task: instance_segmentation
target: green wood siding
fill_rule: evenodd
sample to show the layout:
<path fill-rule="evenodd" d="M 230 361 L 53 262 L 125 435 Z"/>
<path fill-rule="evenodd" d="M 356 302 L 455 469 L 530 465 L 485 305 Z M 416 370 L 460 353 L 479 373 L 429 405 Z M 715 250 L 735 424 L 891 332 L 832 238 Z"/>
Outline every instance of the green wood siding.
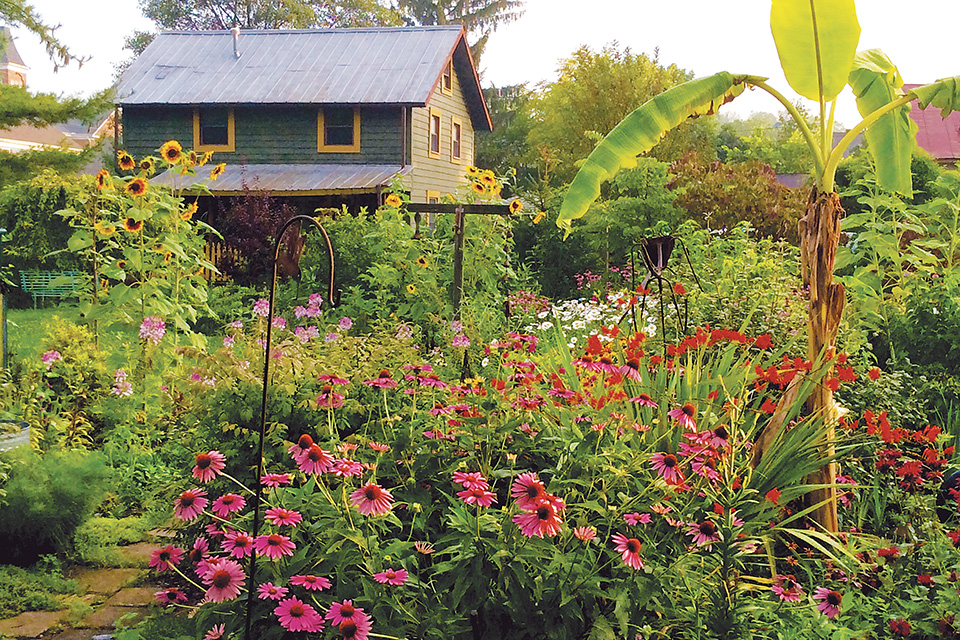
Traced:
<path fill-rule="evenodd" d="M 437 191 L 442 195 L 455 192 L 458 187 L 468 183 L 465 173 L 467 167 L 474 164 L 474 130 L 463 98 L 459 77 L 456 71 L 453 75 L 453 95 L 442 93 L 437 85 L 426 108 L 413 108 L 411 134 L 412 169 L 408 184 L 413 202 L 426 202 L 426 191 Z M 439 159 L 428 154 L 430 106 L 440 110 L 441 118 L 440 154 Z M 459 161 L 451 161 L 451 148 L 452 117 L 458 118 L 462 126 L 462 140 L 461 157 Z"/>
<path fill-rule="evenodd" d="M 362 108 L 360 119 L 361 140 L 359 153 L 321 153 L 317 151 L 317 124 L 318 106 L 251 106 L 239 105 L 234 108 L 235 130 L 235 152 L 215 152 L 215 162 L 258 164 L 401 164 L 401 116 L 399 107 Z M 122 115 L 124 148 L 137 158 L 152 154 L 167 140 L 176 139 L 187 149 L 193 148 L 193 109 L 188 107 L 157 107 L 126 107 Z"/>

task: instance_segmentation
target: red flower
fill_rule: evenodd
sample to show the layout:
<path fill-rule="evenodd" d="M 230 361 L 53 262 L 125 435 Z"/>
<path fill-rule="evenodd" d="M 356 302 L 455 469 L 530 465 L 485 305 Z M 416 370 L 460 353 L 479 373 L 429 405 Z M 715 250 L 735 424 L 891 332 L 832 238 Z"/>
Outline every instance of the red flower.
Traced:
<path fill-rule="evenodd" d="M 769 399 L 765 399 L 760 408 L 760 411 L 768 413 L 774 413 L 777 405 Z"/>
<path fill-rule="evenodd" d="M 889 621 L 889 627 L 892 633 L 897 636 L 908 637 L 911 632 L 911 626 L 909 622 L 903 618 L 899 618 Z"/>
<path fill-rule="evenodd" d="M 685 289 L 681 283 L 675 283 L 673 287 L 673 292 L 677 295 L 685 295 L 686 293 Z"/>
<path fill-rule="evenodd" d="M 778 505 L 778 501 L 781 494 L 781 490 L 774 488 L 770 490 L 765 494 L 765 499 L 771 502 L 775 505 Z"/>
<path fill-rule="evenodd" d="M 760 349 L 768 349 L 773 347 L 771 336 L 769 333 L 767 333 L 756 337 L 754 341 L 754 346 Z"/>
<path fill-rule="evenodd" d="M 881 370 L 877 367 L 873 367 L 868 370 L 867 376 L 868 376 L 870 380 L 877 381 L 880 376 Z"/>

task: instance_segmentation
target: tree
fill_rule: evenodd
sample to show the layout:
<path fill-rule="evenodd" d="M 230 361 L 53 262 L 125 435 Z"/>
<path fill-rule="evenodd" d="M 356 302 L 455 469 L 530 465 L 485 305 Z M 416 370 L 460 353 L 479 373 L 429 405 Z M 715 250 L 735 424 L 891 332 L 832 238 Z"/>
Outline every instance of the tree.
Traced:
<path fill-rule="evenodd" d="M 922 108 L 932 104 L 946 113 L 960 109 L 960 75 L 903 92 L 903 80 L 893 62 L 878 49 L 857 52 L 860 29 L 853 0 L 772 0 L 771 29 L 785 76 L 795 92 L 819 104 L 818 135 L 814 135 L 800 112 L 762 77 L 721 73 L 679 85 L 644 104 L 622 121 L 591 154 L 569 188 L 557 224 L 569 231 L 570 221 L 583 215 L 599 195 L 601 183 L 613 177 L 621 167 L 634 165 L 636 156 L 652 148 L 664 133 L 694 116 L 712 113 L 752 85 L 773 95 L 790 114 L 811 150 L 815 183 L 800 222 L 801 271 L 809 288 L 807 358 L 829 368 L 845 299 L 844 286 L 833 281 L 834 264 L 840 233 L 840 218 L 843 211 L 835 185 L 836 170 L 846 148 L 862 131 L 876 163 L 878 184 L 886 190 L 911 194 L 910 162 L 917 128 L 908 115 L 910 101 L 917 100 Z M 825 486 L 808 492 L 813 518 L 829 531 L 838 530 L 834 463 L 829 462 L 806 480 L 811 484 Z M 829 385 L 817 385 L 806 399 L 807 411 L 823 417 L 826 425 L 824 455 L 828 461 L 832 454 L 833 428 L 839 412 Z M 863 119 L 835 144 L 832 140 L 834 101 L 848 82 L 854 93 Z M 761 457 L 787 417 L 786 395 L 754 450 Z"/>
<path fill-rule="evenodd" d="M 410 20 L 419 25 L 437 25 L 462 24 L 466 30 L 474 39 L 471 50 L 475 60 L 479 60 L 489 36 L 498 26 L 518 19 L 523 13 L 523 0 L 398 0 L 400 8 Z"/>
<path fill-rule="evenodd" d="M 73 61 L 79 65 L 85 60 L 77 57 L 66 48 L 55 36 L 56 27 L 46 25 L 37 14 L 33 6 L 25 4 L 25 0 L 1 0 L 0 5 L 0 19 L 9 26 L 22 26 L 36 35 L 43 44 L 56 69 Z M 6 42 L 0 37 L 0 52 L 5 48 Z"/>
<path fill-rule="evenodd" d="M 622 50 L 613 42 L 598 53 L 585 46 L 575 51 L 570 58 L 561 61 L 558 80 L 546 86 L 533 104 L 536 122 L 528 138 L 530 146 L 547 154 L 556 162 L 555 179 L 560 183 L 570 182 L 576 172 L 578 161 L 589 153 L 603 135 L 610 131 L 639 104 L 643 103 L 667 89 L 689 80 L 691 75 L 675 65 L 662 66 L 656 57 L 651 58 L 644 54 L 635 54 L 628 48 Z M 699 139 L 706 140 L 703 130 L 694 125 L 687 125 L 672 133 L 651 153 L 660 160 L 669 161 L 681 156 Z"/>

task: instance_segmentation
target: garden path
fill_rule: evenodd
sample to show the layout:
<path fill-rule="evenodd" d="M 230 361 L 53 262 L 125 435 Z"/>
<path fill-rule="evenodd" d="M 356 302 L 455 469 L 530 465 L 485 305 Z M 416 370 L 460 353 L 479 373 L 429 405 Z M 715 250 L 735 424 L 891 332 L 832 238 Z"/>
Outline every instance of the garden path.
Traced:
<path fill-rule="evenodd" d="M 76 579 L 83 594 L 82 601 L 91 608 L 79 621 L 71 620 L 71 610 L 27 612 L 5 620 L 0 620 L 0 638 L 36 639 L 45 640 L 85 640 L 109 638 L 117 619 L 124 618 L 126 626 L 144 617 L 154 599 L 154 594 L 160 587 L 145 580 L 147 573 L 145 569 L 151 553 L 156 547 L 156 542 L 143 542 L 120 548 L 120 552 L 133 567 L 82 568 L 70 577 Z"/>

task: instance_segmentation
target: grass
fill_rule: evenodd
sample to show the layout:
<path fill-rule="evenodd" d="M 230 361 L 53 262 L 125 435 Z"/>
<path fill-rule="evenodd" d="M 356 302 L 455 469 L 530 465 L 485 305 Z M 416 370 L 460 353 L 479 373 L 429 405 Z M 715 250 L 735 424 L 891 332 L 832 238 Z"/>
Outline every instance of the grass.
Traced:
<path fill-rule="evenodd" d="M 64 578 L 56 561 L 43 561 L 28 569 L 7 565 L 0 565 L 0 618 L 7 618 L 25 611 L 54 611 L 66 607 L 65 596 L 78 594 L 78 586 L 76 580 Z"/>

